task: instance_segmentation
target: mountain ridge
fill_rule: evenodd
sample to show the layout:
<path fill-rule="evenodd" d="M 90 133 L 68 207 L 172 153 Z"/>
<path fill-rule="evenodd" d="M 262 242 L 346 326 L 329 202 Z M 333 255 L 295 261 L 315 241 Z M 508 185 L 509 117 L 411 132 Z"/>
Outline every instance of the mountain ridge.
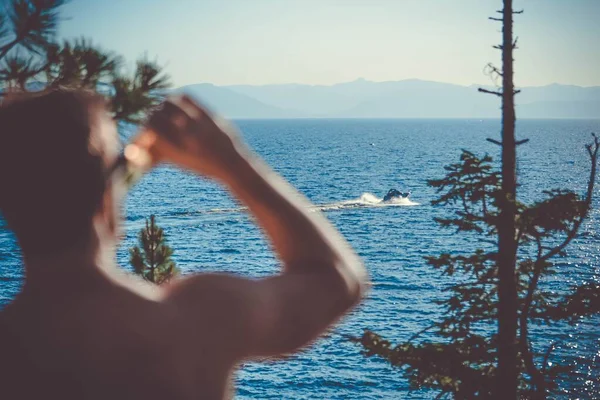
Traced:
<path fill-rule="evenodd" d="M 359 78 L 352 81 L 326 85 L 309 85 L 294 83 L 258 85 L 230 85 L 220 86 L 208 83 L 189 85 L 178 88 L 175 92 L 184 92 L 196 97 L 216 112 L 230 118 L 255 118 L 260 119 L 283 118 L 496 118 L 500 116 L 500 101 L 498 97 L 479 93 L 476 89 L 480 87 L 493 90 L 498 88 L 482 85 L 467 86 L 449 83 L 414 79 L 379 82 Z M 521 92 L 516 98 L 518 118 L 600 118 L 600 86 L 585 87 L 553 83 L 543 86 L 521 87 Z"/>

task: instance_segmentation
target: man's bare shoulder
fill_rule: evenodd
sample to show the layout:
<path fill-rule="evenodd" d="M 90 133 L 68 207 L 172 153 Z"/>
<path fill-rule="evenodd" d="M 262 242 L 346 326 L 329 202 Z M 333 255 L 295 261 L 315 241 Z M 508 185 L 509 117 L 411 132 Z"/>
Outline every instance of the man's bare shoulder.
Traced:
<path fill-rule="evenodd" d="M 245 301 L 249 291 L 255 286 L 257 281 L 231 274 L 217 273 L 206 273 L 202 274 L 195 274 L 173 282 L 165 288 L 165 302 L 174 304 L 184 309 L 213 311 L 212 313 L 218 314 L 224 311 L 231 312 L 235 312 L 241 302 Z"/>
<path fill-rule="evenodd" d="M 222 357 L 235 359 L 242 355 L 246 346 L 245 336 L 254 317 L 249 310 L 254 308 L 253 304 L 258 281 L 229 274 L 216 274 L 208 273 L 193 275 L 169 284 L 166 290 L 164 302 L 176 309 L 185 329 L 195 333 L 198 339 L 209 341 L 215 349 L 219 347 Z"/>

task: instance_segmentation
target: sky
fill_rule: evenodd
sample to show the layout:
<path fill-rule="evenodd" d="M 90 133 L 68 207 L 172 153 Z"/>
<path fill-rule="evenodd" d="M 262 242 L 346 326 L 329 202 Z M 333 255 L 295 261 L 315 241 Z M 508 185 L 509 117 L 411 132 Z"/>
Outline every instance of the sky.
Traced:
<path fill-rule="evenodd" d="M 175 86 L 206 82 L 218 85 L 299 83 L 328 85 L 362 78 L 373 81 L 420 79 L 467 85 L 493 83 L 483 68 L 490 62 L 500 65 L 500 52 L 491 47 L 501 41 L 500 23 L 488 20 L 501 6 L 501 0 L 101 0 L 71 0 L 61 11 L 63 20 L 58 33 L 63 38 L 87 37 L 103 48 L 121 54 L 131 63 L 144 54 L 164 66 Z M 515 0 L 515 9 L 524 9 L 524 13 L 515 17 L 514 33 L 519 37 L 519 48 L 515 54 L 515 82 L 517 86 L 538 86 L 555 83 L 589 86 L 600 85 L 600 0 Z"/>

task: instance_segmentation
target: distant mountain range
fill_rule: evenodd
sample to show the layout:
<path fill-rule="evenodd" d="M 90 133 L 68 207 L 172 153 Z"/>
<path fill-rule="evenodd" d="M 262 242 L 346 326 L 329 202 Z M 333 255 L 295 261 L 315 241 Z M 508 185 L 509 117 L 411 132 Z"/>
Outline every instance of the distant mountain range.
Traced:
<path fill-rule="evenodd" d="M 500 98 L 477 92 L 478 85 L 464 86 L 445 83 L 417 80 L 375 82 L 360 79 L 328 86 L 295 84 L 218 86 L 207 83 L 189 85 L 178 89 L 198 98 L 215 111 L 229 118 L 258 118 L 262 119 L 277 118 L 498 118 L 500 114 Z M 553 84 L 539 87 L 522 87 L 516 98 L 518 118 L 600 118 L 600 87 L 583 87 L 568 85 Z"/>

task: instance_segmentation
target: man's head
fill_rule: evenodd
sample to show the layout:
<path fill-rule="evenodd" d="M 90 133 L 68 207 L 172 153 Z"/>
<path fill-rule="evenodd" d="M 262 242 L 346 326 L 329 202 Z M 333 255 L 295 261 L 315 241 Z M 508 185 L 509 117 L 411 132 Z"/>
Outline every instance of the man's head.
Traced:
<path fill-rule="evenodd" d="M 84 245 L 89 238 L 94 218 L 113 206 L 108 203 L 106 174 L 107 166 L 116 158 L 118 141 L 115 127 L 106 110 L 104 98 L 93 93 L 63 89 L 34 94 L 23 94 L 4 102 L 0 109 L 0 210 L 10 226 L 14 231 L 25 254 L 36 255 L 59 253 L 74 247 Z"/>

